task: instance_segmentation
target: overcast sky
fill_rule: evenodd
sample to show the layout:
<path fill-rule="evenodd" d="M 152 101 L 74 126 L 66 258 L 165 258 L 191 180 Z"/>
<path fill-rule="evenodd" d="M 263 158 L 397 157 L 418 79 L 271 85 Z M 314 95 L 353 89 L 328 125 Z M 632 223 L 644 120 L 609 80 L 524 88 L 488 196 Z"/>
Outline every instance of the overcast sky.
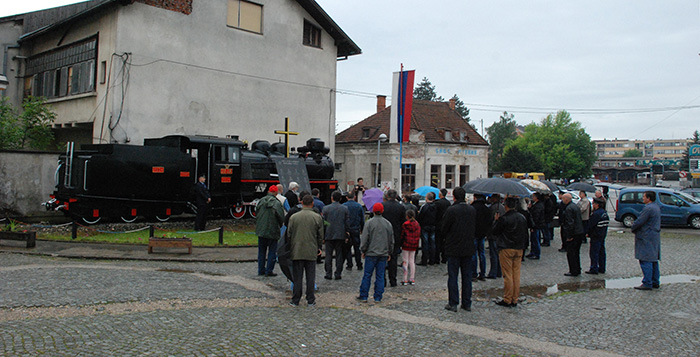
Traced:
<path fill-rule="evenodd" d="M 691 137 L 693 130 L 700 130 L 700 4 L 698 0 L 570 1 L 436 1 L 316 0 L 362 49 L 363 54 L 338 62 L 338 81 L 337 112 L 338 130 L 342 130 L 374 113 L 376 108 L 375 94 L 391 95 L 391 75 L 401 67 L 416 70 L 416 82 L 427 76 L 441 96 L 447 99 L 456 93 L 471 110 L 471 120 L 479 129 L 490 126 L 504 110 L 514 114 L 518 124 L 528 124 L 560 109 L 570 110 L 574 120 L 579 121 L 593 139 L 612 138 L 646 139 Z M 5 2 L 0 9 L 0 17 L 78 1 L 23 0 Z M 340 94 L 347 91 L 361 92 L 366 94 Z"/>

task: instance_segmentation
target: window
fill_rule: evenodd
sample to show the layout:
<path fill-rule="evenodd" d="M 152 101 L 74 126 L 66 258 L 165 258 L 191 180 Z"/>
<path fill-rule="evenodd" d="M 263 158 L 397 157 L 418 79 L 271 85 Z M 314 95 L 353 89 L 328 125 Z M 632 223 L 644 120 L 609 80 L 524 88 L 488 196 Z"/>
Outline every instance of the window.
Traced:
<path fill-rule="evenodd" d="M 237 163 L 239 160 L 240 151 L 238 147 L 234 146 L 228 146 L 228 161 L 233 163 Z"/>
<path fill-rule="evenodd" d="M 242 0 L 229 0 L 227 23 L 228 26 L 260 34 L 262 33 L 262 5 Z"/>
<path fill-rule="evenodd" d="M 459 183 L 460 187 L 469 182 L 470 178 L 470 166 L 468 165 L 462 165 L 460 166 L 459 179 Z"/>
<path fill-rule="evenodd" d="M 430 184 L 433 188 L 434 187 L 440 188 L 441 182 L 441 166 L 439 165 L 431 165 Z"/>
<path fill-rule="evenodd" d="M 445 168 L 445 188 L 450 189 L 454 188 L 455 180 L 455 166 L 453 165 L 446 165 Z"/>
<path fill-rule="evenodd" d="M 369 138 L 370 136 L 370 128 L 363 128 L 362 131 L 362 138 L 365 139 Z"/>
<path fill-rule="evenodd" d="M 335 168 L 335 172 L 342 172 L 342 165 L 344 164 L 340 163 L 336 163 L 334 164 Z"/>
<path fill-rule="evenodd" d="M 629 192 L 624 194 L 623 194 L 620 199 L 620 203 L 637 204 L 643 204 L 643 202 L 642 198 L 643 192 Z"/>
<path fill-rule="evenodd" d="M 25 82 L 25 95 L 42 96 L 50 99 L 72 95 L 93 92 L 95 88 L 95 73 L 97 50 L 97 37 L 70 44 L 59 48 L 30 57 L 27 61 L 26 75 L 32 80 Z"/>
<path fill-rule="evenodd" d="M 416 164 L 403 164 L 402 173 L 402 183 L 401 188 L 403 192 L 408 192 L 413 191 L 416 187 L 415 183 L 416 175 Z"/>
<path fill-rule="evenodd" d="M 381 182 L 381 171 L 382 167 L 380 162 L 379 164 L 379 168 L 377 171 L 377 164 L 371 164 L 371 169 L 372 173 L 373 181 L 370 186 L 371 187 L 378 187 Z"/>
<path fill-rule="evenodd" d="M 321 29 L 312 24 L 304 19 L 303 38 L 303 44 L 309 46 L 321 48 Z"/>

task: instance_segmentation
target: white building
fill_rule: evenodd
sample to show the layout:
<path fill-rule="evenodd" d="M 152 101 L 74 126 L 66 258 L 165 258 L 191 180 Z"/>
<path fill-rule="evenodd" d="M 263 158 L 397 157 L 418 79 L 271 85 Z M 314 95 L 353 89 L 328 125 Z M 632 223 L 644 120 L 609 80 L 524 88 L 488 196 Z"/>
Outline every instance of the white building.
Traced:
<path fill-rule="evenodd" d="M 488 155 L 489 145 L 454 109 L 455 102 L 434 102 L 414 100 L 410 128 L 410 140 L 402 146 L 397 143 L 381 142 L 379 149 L 379 171 L 376 170 L 379 139 L 381 134 L 390 135 L 390 107 L 385 107 L 385 97 L 378 96 L 377 113 L 336 135 L 336 179 L 351 188 L 357 178 L 363 177 L 365 186 L 377 186 L 378 181 L 384 187 L 400 188 L 404 192 L 409 192 L 417 187 L 428 185 L 440 188 L 452 189 L 474 179 L 488 177 Z M 401 150 L 403 171 L 398 163 Z"/>
<path fill-rule="evenodd" d="M 141 145 L 144 137 L 157 137 L 170 134 L 203 135 L 239 135 L 241 140 L 253 141 L 259 139 L 279 141 L 273 130 L 284 129 L 285 118 L 290 117 L 290 129 L 301 134 L 291 138 L 290 146 L 301 146 L 310 137 L 319 137 L 334 148 L 336 64 L 338 59 L 361 53 L 360 49 L 314 0 L 95 0 L 84 3 L 0 18 L 0 38 L 4 43 L 3 70 L 11 80 L 5 93 L 16 105 L 26 95 L 45 96 L 58 116 L 55 126 L 56 142 L 75 141 L 82 143 L 129 142 Z"/>

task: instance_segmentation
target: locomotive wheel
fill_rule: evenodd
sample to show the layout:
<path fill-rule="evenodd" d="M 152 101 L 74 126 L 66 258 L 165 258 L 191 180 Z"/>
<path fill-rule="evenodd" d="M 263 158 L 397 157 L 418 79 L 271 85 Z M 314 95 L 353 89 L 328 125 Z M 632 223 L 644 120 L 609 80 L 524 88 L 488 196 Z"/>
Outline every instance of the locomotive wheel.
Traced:
<path fill-rule="evenodd" d="M 245 206 L 239 205 L 235 205 L 230 208 L 229 212 L 231 216 L 235 219 L 240 219 L 244 217 L 246 212 L 246 210 Z"/>
<path fill-rule="evenodd" d="M 172 216 L 165 215 L 167 216 L 161 216 L 157 215 L 156 214 L 155 219 L 161 222 L 167 222 L 170 218 Z"/>
<path fill-rule="evenodd" d="M 98 223 L 101 219 L 103 217 L 89 217 L 91 218 L 85 217 L 81 217 L 81 220 L 85 223 L 89 225 L 92 225 Z"/>
<path fill-rule="evenodd" d="M 251 205 L 249 206 L 248 207 L 248 212 L 252 218 L 256 218 L 256 212 L 255 210 L 256 206 Z"/>
<path fill-rule="evenodd" d="M 137 218 L 137 216 L 121 216 L 121 220 L 126 223 L 133 223 Z"/>

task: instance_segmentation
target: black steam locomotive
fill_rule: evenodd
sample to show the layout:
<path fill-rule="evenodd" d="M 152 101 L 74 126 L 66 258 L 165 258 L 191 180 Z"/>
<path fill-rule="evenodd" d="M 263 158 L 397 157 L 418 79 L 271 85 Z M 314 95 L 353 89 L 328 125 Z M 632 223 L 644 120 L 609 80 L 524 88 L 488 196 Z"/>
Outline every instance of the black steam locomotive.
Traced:
<path fill-rule="evenodd" d="M 189 136 L 174 135 L 161 138 L 145 139 L 143 146 L 116 144 L 98 144 L 82 145 L 80 150 L 75 150 L 72 143 L 68 144 L 66 154 L 60 156 L 56 173 L 56 190 L 46 205 L 47 209 L 61 210 L 72 217 L 93 225 L 103 217 L 120 218 L 126 222 L 132 222 L 139 216 L 166 222 L 173 215 L 196 211 L 192 189 L 200 175 L 205 175 L 212 198 L 212 213 L 231 216 L 236 219 L 244 217 L 247 213 L 254 217 L 256 200 L 265 195 L 269 186 L 280 183 L 274 159 L 285 157 L 285 143 L 270 143 L 262 140 L 256 141 L 249 148 L 247 144 L 234 138 L 222 138 L 211 136 Z M 337 188 L 337 181 L 333 180 L 334 164 L 328 156 L 329 150 L 320 139 L 312 138 L 294 154 L 304 160 L 312 188 L 319 188 L 325 201 L 330 198 L 330 193 Z"/>

